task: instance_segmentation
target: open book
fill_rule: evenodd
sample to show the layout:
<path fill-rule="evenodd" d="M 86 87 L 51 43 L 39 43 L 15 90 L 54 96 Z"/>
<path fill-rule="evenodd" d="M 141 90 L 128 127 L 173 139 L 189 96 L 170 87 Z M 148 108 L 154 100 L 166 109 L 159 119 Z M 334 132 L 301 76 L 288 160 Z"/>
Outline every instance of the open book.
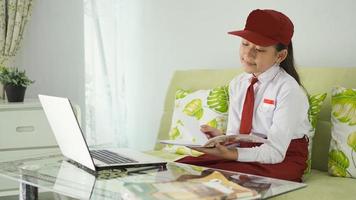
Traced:
<path fill-rule="evenodd" d="M 238 134 L 236 135 L 223 135 L 219 136 L 209 139 L 198 141 L 178 140 L 160 140 L 160 143 L 167 144 L 178 145 L 190 147 L 214 147 L 218 143 L 225 145 L 231 145 L 236 144 L 239 142 L 263 143 L 268 143 L 268 140 L 264 138 L 257 136 L 253 134 Z"/>

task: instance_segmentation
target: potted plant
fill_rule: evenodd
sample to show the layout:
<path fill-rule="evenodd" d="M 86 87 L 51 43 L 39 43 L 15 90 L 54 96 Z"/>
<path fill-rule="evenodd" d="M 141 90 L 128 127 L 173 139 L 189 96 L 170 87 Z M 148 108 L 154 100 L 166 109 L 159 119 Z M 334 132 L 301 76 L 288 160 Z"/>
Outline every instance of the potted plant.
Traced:
<path fill-rule="evenodd" d="M 23 102 L 25 94 L 26 89 L 30 84 L 34 83 L 34 81 L 30 80 L 27 76 L 25 71 L 22 71 L 17 68 L 10 68 L 2 66 L 0 68 L 0 82 L 3 84 L 6 95 L 9 102 Z"/>

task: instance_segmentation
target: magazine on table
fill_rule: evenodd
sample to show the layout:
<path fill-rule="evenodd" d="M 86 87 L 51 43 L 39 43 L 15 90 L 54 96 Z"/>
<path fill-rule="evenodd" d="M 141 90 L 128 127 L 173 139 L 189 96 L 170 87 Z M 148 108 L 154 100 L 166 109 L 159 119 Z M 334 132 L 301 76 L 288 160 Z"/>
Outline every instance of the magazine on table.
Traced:
<path fill-rule="evenodd" d="M 203 177 L 199 176 L 197 177 L 181 178 L 175 181 L 156 183 L 126 183 L 124 185 L 128 192 L 128 196 L 130 196 L 130 199 L 154 199 L 158 200 L 169 199 L 179 200 L 192 199 L 202 199 L 206 200 L 221 199 L 257 199 L 262 196 L 254 190 L 241 186 L 238 184 L 228 180 L 222 173 L 217 171 L 213 171 L 213 172 Z"/>
<path fill-rule="evenodd" d="M 254 134 L 237 134 L 235 135 L 223 135 L 208 139 L 196 141 L 182 140 L 184 139 L 178 140 L 160 140 L 160 143 L 165 144 L 179 145 L 183 146 L 192 147 L 214 147 L 218 143 L 222 144 L 226 146 L 230 146 L 236 144 L 240 142 L 263 143 L 267 143 L 270 142 L 266 139 L 262 137 L 258 136 Z"/>

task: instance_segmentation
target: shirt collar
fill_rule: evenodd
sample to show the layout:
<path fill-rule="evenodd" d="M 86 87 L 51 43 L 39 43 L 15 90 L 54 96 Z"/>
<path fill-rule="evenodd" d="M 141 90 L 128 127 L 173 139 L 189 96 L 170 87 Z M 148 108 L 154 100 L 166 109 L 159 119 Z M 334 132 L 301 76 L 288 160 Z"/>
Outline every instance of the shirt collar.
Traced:
<path fill-rule="evenodd" d="M 258 79 L 261 83 L 268 82 L 273 79 L 280 70 L 280 66 L 276 64 L 273 65 L 273 66 L 266 71 L 259 75 L 258 78 Z"/>
<path fill-rule="evenodd" d="M 280 66 L 277 64 L 275 64 L 266 71 L 261 74 L 257 77 L 259 82 L 263 83 L 272 80 L 275 76 L 280 70 Z M 243 80 L 249 80 L 249 82 L 254 75 L 251 73 L 247 73 L 245 72 L 246 75 L 244 76 Z"/>

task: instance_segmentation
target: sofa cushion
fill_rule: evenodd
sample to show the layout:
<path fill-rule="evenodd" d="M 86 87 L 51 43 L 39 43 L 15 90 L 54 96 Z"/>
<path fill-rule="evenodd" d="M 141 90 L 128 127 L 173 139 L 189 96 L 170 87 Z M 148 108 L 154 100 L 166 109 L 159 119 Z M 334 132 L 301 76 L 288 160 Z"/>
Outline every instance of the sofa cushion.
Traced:
<path fill-rule="evenodd" d="M 332 126 L 332 136 L 330 144 L 329 156 L 328 165 L 328 170 L 330 174 L 334 176 L 347 177 L 351 177 L 356 178 L 356 89 L 348 89 L 341 87 L 336 87 L 332 89 L 332 114 L 331 118 Z"/>
<path fill-rule="evenodd" d="M 309 104 L 308 117 L 309 120 L 312 126 L 312 128 L 309 132 L 308 136 L 309 140 L 308 147 L 308 153 L 307 168 L 304 173 L 303 180 L 304 180 L 310 175 L 311 171 L 311 167 L 312 163 L 311 164 L 312 154 L 312 150 L 313 140 L 315 133 L 315 131 L 321 108 L 322 105 L 327 95 L 327 93 L 319 93 L 321 94 L 308 95 Z"/>
<path fill-rule="evenodd" d="M 355 192 L 356 179 L 348 179 L 336 177 L 329 176 L 327 172 L 316 170 L 312 170 L 312 177 L 311 175 L 305 183 L 308 185 L 304 188 L 278 196 L 270 199 L 277 200 L 292 200 L 311 199 L 334 200 L 340 199 L 344 200 L 348 200 L 355 199 Z"/>
<path fill-rule="evenodd" d="M 226 130 L 228 103 L 229 96 L 228 95 L 228 86 L 220 86 L 222 87 L 217 87 L 210 90 L 200 90 L 193 92 L 181 89 L 177 90 L 175 97 L 175 103 L 169 135 L 169 140 L 175 140 L 196 141 L 203 136 L 200 131 L 200 125 L 206 124 L 225 132 Z M 202 154 L 184 146 L 172 145 L 166 145 L 163 150 L 170 153 L 175 153 L 179 154 L 197 156 Z"/>

